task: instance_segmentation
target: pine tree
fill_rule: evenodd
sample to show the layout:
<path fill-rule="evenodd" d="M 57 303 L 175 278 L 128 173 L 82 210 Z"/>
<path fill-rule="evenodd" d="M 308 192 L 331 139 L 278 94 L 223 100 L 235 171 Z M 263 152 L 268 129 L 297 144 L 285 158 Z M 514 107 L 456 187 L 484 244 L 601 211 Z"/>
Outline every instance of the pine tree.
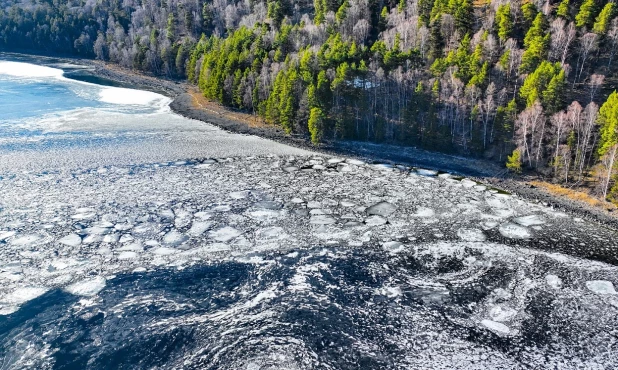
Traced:
<path fill-rule="evenodd" d="M 533 22 L 531 26 L 525 36 L 524 41 L 524 46 L 529 47 L 532 40 L 536 38 L 545 36 L 545 32 L 547 28 L 547 22 L 545 17 L 542 13 L 538 13 L 535 17 Z"/>
<path fill-rule="evenodd" d="M 600 137 L 597 151 L 599 156 L 607 158 L 606 162 L 607 164 L 606 168 L 607 172 L 603 186 L 603 196 L 607 198 L 610 182 L 613 175 L 618 147 L 618 94 L 615 90 L 608 98 L 606 102 L 600 108 L 597 122 L 600 126 Z M 617 194 L 610 194 L 613 199 Z"/>
<path fill-rule="evenodd" d="M 599 157 L 607 154 L 611 147 L 618 144 L 618 94 L 615 90 L 600 108 L 599 113 L 598 122 L 600 126 L 600 136 L 598 148 Z"/>
<path fill-rule="evenodd" d="M 386 27 L 388 20 L 388 14 L 389 16 L 388 8 L 385 6 L 384 5 L 380 14 L 379 21 L 379 28 L 380 30 L 384 30 Z"/>
<path fill-rule="evenodd" d="M 564 70 L 560 68 L 560 72 L 552 77 L 550 81 L 545 90 L 542 94 L 542 101 L 547 113 L 551 114 L 561 110 L 563 104 L 563 100 L 564 92 L 566 85 L 566 79 Z"/>
<path fill-rule="evenodd" d="M 431 16 L 431 12 L 433 4 L 433 0 L 418 0 L 419 23 L 424 24 L 425 26 L 429 26 L 430 24 Z M 420 24 L 419 25 L 420 28 Z"/>
<path fill-rule="evenodd" d="M 454 8 L 457 0 L 434 0 L 433 5 L 431 12 L 431 20 L 433 21 L 444 13 L 447 13 L 452 14 L 455 10 L 451 11 L 451 6 L 449 6 L 449 1 L 453 7 Z"/>
<path fill-rule="evenodd" d="M 213 17 L 212 11 L 210 8 L 210 4 L 212 4 L 208 2 L 204 2 L 202 9 L 202 17 L 203 27 L 204 31 L 208 31 L 211 29 L 212 25 Z"/>
<path fill-rule="evenodd" d="M 434 59 L 440 58 L 443 53 L 444 43 L 444 39 L 441 30 L 441 16 L 439 16 L 431 22 L 430 37 L 430 57 Z"/>
<path fill-rule="evenodd" d="M 168 17 L 166 31 L 166 37 L 170 40 L 174 40 L 175 30 L 175 18 L 173 13 L 170 13 Z"/>
<path fill-rule="evenodd" d="M 595 0 L 584 0 L 575 18 L 576 26 L 579 28 L 586 27 L 590 27 L 594 19 L 594 15 L 596 10 L 596 5 Z"/>
<path fill-rule="evenodd" d="M 522 169 L 521 160 L 521 152 L 519 149 L 515 149 L 509 157 L 508 155 L 506 166 L 509 171 L 516 173 L 521 173 Z"/>
<path fill-rule="evenodd" d="M 521 9 L 525 23 L 526 27 L 531 24 L 534 20 L 538 13 L 538 11 L 536 7 L 533 3 L 534 2 L 525 2 L 521 7 Z"/>
<path fill-rule="evenodd" d="M 241 86 L 242 74 L 240 68 L 239 70 L 238 68 L 234 74 L 233 89 L 233 95 L 232 97 L 233 103 L 236 107 L 241 108 L 242 108 L 242 102 L 243 104 Z"/>
<path fill-rule="evenodd" d="M 310 110 L 310 116 L 308 122 L 308 129 L 310 133 L 312 143 L 316 145 L 320 143 L 322 139 L 324 132 L 324 115 L 322 109 L 318 107 L 315 107 Z"/>
<path fill-rule="evenodd" d="M 314 22 L 317 26 L 323 23 L 325 19 L 325 15 L 327 11 L 327 9 L 325 9 L 324 2 L 321 0 L 314 0 L 314 10 L 315 8 Z"/>
<path fill-rule="evenodd" d="M 520 97 L 524 99 L 527 107 L 531 107 L 538 101 L 542 102 L 545 109 L 558 108 L 561 103 L 565 80 L 564 72 L 559 63 L 551 63 L 547 61 L 543 61 L 534 71 L 527 76 L 520 90 Z"/>
<path fill-rule="evenodd" d="M 474 8 L 469 0 L 463 0 L 455 10 L 453 15 L 455 19 L 455 25 L 458 30 L 462 33 L 466 33 L 472 30 L 472 27 L 474 23 Z"/>
<path fill-rule="evenodd" d="M 559 5 L 556 12 L 556 15 L 560 17 L 568 19 L 569 17 L 569 0 L 562 0 Z"/>
<path fill-rule="evenodd" d="M 341 23 L 346 17 L 348 9 L 350 6 L 348 0 L 344 0 L 340 7 L 338 9 L 336 13 L 336 18 L 337 22 Z"/>
<path fill-rule="evenodd" d="M 508 69 L 510 57 L 511 50 L 507 49 L 500 58 L 499 60 L 499 64 L 502 69 L 506 71 Z"/>
<path fill-rule="evenodd" d="M 496 20 L 498 35 L 501 41 L 505 41 L 509 38 L 513 28 L 513 21 L 510 7 L 510 3 L 505 3 L 507 4 L 500 5 L 496 13 Z"/>
<path fill-rule="evenodd" d="M 524 39 L 524 46 L 527 48 L 522 56 L 520 67 L 520 71 L 523 73 L 528 73 L 534 70 L 547 56 L 547 51 L 550 40 L 550 34 L 545 32 L 547 28 L 547 22 L 543 13 L 538 12 Z"/>
<path fill-rule="evenodd" d="M 597 17 L 595 22 L 593 26 L 593 31 L 598 34 L 604 35 L 607 31 L 611 20 L 614 15 L 616 6 L 615 3 L 610 2 L 605 5 L 602 10 Z"/>

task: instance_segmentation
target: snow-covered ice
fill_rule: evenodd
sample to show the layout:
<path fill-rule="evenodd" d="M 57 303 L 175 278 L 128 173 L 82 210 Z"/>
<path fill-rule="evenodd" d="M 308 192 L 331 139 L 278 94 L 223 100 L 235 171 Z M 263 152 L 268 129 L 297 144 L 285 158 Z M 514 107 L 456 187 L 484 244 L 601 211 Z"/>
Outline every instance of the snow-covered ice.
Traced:
<path fill-rule="evenodd" d="M 613 283 L 609 281 L 597 280 L 587 281 L 586 286 L 589 290 L 595 293 L 603 295 L 614 295 L 618 294 L 615 289 Z"/>
<path fill-rule="evenodd" d="M 111 334 L 126 326 L 160 339 L 187 330 L 197 336 L 182 342 L 187 357 L 169 367 L 190 367 L 198 363 L 197 352 L 213 355 L 205 337 L 227 349 L 217 355 L 227 360 L 239 357 L 233 348 L 250 353 L 267 352 L 282 348 L 314 364 L 296 368 L 354 367 L 334 348 L 352 349 L 350 362 L 366 357 L 370 368 L 486 368 L 551 367 L 555 364 L 589 369 L 608 356 L 608 344 L 613 340 L 607 328 L 617 327 L 614 284 L 618 280 L 616 232 L 591 222 L 577 223 L 549 208 L 448 176 L 422 176 L 394 165 L 377 166 L 313 155 L 224 157 L 213 160 L 176 158 L 172 161 L 68 169 L 43 175 L 33 172 L 0 172 L 0 194 L 4 194 L 0 219 L 0 315 L 10 315 L 47 292 L 69 292 L 84 298 L 67 312 L 83 321 L 95 316 Z M 532 329 L 540 320 L 549 333 L 542 343 Z M 332 349 L 337 355 L 333 365 L 324 359 Z M 330 343 L 315 347 L 315 335 Z M 193 280 L 189 272 L 198 270 L 203 278 Z M 230 362 L 229 368 L 246 368 L 245 364 Z M 513 351 L 501 349 L 506 340 Z M 175 282 L 172 289 L 156 290 Z M 153 281 L 153 291 L 143 288 Z M 238 341 L 241 331 L 249 337 Z M 300 317 L 305 321 L 299 333 Z M 168 312 L 165 318 L 155 313 Z"/>
<path fill-rule="evenodd" d="M 97 295 L 100 291 L 104 289 L 106 285 L 106 279 L 103 277 L 97 277 L 88 279 L 76 282 L 66 287 L 66 291 L 72 294 L 80 296 L 89 297 Z"/>
<path fill-rule="evenodd" d="M 486 320 L 481 321 L 481 324 L 493 331 L 500 334 L 507 334 L 511 333 L 509 327 L 501 323 L 486 319 Z"/>
<path fill-rule="evenodd" d="M 209 236 L 213 239 L 220 242 L 227 242 L 232 240 L 241 235 L 241 232 L 236 229 L 232 227 L 227 226 L 210 232 Z"/>

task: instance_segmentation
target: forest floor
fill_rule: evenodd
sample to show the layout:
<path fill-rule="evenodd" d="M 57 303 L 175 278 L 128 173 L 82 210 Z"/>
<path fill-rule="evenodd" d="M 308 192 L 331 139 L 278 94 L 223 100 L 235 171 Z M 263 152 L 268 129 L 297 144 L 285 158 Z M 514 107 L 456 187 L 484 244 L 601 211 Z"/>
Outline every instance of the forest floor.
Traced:
<path fill-rule="evenodd" d="M 618 229 L 618 213 L 616 207 L 585 194 L 542 181 L 539 177 L 531 176 L 514 177 L 508 174 L 500 164 L 488 160 L 451 155 L 409 147 L 353 141 L 332 141 L 317 147 L 313 146 L 306 137 L 299 135 L 288 135 L 281 129 L 268 124 L 251 114 L 230 109 L 203 97 L 195 86 L 182 81 L 165 79 L 140 73 L 111 64 L 86 59 L 70 60 L 70 62 L 91 66 L 93 75 L 118 82 L 124 85 L 161 93 L 174 99 L 170 106 L 174 112 L 183 116 L 212 124 L 224 130 L 236 133 L 254 135 L 273 140 L 300 148 L 336 155 L 346 155 L 361 158 L 369 162 L 381 162 L 398 163 L 471 177 L 475 180 L 506 192 L 517 194 L 529 200 L 575 214 L 584 219 L 595 220 L 611 228 Z"/>

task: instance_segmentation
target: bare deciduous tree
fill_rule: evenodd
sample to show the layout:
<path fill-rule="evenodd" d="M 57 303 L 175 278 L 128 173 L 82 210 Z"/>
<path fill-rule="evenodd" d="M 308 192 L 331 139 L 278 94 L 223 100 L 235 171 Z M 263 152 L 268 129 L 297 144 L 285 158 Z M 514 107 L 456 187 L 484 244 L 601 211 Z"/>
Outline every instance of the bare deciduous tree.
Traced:
<path fill-rule="evenodd" d="M 581 78 L 586 62 L 591 53 L 596 50 L 597 46 L 597 41 L 598 35 L 595 33 L 585 33 L 579 40 L 579 53 L 576 71 L 579 69 L 579 73 L 576 74 L 575 83 Z"/>
<path fill-rule="evenodd" d="M 576 28 L 572 22 L 567 25 L 565 20 L 562 18 L 556 18 L 551 24 L 550 28 L 551 40 L 549 56 L 550 60 L 559 62 L 564 65 L 570 46 L 575 38 L 576 34 Z"/>

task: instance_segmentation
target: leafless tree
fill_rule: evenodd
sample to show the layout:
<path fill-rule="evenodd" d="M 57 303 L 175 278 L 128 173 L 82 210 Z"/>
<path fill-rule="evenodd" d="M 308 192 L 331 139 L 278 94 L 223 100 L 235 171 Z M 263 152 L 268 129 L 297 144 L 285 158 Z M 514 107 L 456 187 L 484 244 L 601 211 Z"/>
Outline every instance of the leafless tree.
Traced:
<path fill-rule="evenodd" d="M 488 134 L 488 130 L 495 114 L 496 104 L 495 106 L 494 96 L 496 89 L 494 83 L 490 83 L 485 93 L 485 100 L 480 104 L 479 104 L 481 119 L 483 127 L 483 148 L 486 149 L 489 139 Z"/>
<path fill-rule="evenodd" d="M 595 74 L 594 74 L 590 76 L 589 84 L 590 94 L 590 101 L 591 103 L 594 99 L 599 89 L 603 83 L 605 79 L 605 75 Z"/>
<path fill-rule="evenodd" d="M 353 30 L 354 37 L 357 43 L 361 44 L 359 45 L 364 45 L 370 33 L 371 29 L 370 23 L 365 19 L 361 19 L 354 25 Z"/>
<path fill-rule="evenodd" d="M 576 83 L 581 77 L 587 60 L 590 55 L 597 47 L 597 41 L 598 35 L 595 33 L 585 33 L 579 40 L 579 53 L 578 60 L 577 64 L 579 68 L 579 72 L 576 76 L 574 83 Z"/>
<path fill-rule="evenodd" d="M 551 24 L 550 28 L 551 40 L 549 58 L 553 61 L 560 61 L 560 63 L 564 65 L 570 46 L 575 38 L 576 34 L 576 29 L 572 21 L 568 26 L 563 18 L 556 18 Z"/>
<path fill-rule="evenodd" d="M 560 157 L 562 142 L 563 138 L 568 127 L 568 114 L 564 110 L 553 115 L 550 120 L 552 125 L 551 128 L 553 132 L 554 136 L 555 144 L 555 148 L 553 157 L 552 162 L 554 169 L 555 176 L 557 177 L 559 165 L 563 164 Z M 567 178 L 568 174 L 564 177 Z"/>
<path fill-rule="evenodd" d="M 516 137 L 516 142 L 521 151 L 523 156 L 522 160 L 528 162 L 529 167 L 538 167 L 540 159 L 542 143 L 545 133 L 545 124 L 546 120 L 541 104 L 537 102 L 519 114 L 515 123 L 516 127 L 515 131 Z"/>
<path fill-rule="evenodd" d="M 607 34 L 608 42 L 610 46 L 610 54 L 608 64 L 608 68 L 610 68 L 614 57 L 618 48 L 618 17 L 611 20 L 611 26 Z"/>
<path fill-rule="evenodd" d="M 601 179 L 601 184 L 603 199 L 607 199 L 607 195 L 609 188 L 610 183 L 614 173 L 616 161 L 616 157 L 618 153 L 618 144 L 614 144 L 608 151 L 606 155 L 601 158 L 601 163 L 604 168 L 605 172 L 605 176 Z"/>

